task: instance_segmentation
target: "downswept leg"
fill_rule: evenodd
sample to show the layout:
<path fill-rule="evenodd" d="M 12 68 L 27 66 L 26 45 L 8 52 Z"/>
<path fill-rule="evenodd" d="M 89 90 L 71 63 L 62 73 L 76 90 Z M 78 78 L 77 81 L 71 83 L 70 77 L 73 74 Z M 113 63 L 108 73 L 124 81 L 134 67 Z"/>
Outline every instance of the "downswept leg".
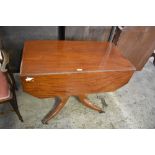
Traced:
<path fill-rule="evenodd" d="M 61 109 L 63 108 L 66 103 L 66 102 L 68 99 L 68 97 L 60 97 L 60 100 L 58 104 L 54 109 L 55 110 L 50 111 L 44 118 L 42 121 L 43 124 L 48 124 L 49 120 L 51 119 L 58 114 Z"/>
<path fill-rule="evenodd" d="M 93 104 L 87 99 L 86 95 L 81 95 L 79 96 L 78 97 L 80 102 L 87 107 L 88 107 L 99 112 L 99 113 L 103 113 L 104 111 L 99 107 Z"/>

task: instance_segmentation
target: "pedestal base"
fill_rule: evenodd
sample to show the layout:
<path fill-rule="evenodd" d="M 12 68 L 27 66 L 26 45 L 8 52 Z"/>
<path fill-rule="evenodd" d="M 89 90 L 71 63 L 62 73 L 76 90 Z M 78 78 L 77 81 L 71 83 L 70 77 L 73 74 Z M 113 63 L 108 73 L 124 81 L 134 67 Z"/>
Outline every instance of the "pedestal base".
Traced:
<path fill-rule="evenodd" d="M 62 108 L 63 108 L 67 101 L 69 97 L 70 96 L 62 96 L 64 97 L 60 97 L 58 102 L 59 102 L 52 111 L 51 111 L 46 115 L 42 121 L 43 124 L 48 124 L 48 123 L 53 117 L 57 115 Z M 87 99 L 86 95 L 79 95 L 81 96 L 77 96 L 77 97 L 80 102 L 81 103 L 87 107 L 94 110 L 99 111 L 97 112 L 102 113 L 104 112 L 103 109 L 102 109 L 99 107 L 93 104 Z"/>

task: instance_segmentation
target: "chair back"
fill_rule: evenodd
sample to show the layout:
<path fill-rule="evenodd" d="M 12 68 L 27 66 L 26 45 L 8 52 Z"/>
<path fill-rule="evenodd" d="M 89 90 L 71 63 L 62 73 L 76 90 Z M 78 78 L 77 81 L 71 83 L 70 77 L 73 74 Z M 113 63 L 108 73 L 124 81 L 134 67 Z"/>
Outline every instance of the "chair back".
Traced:
<path fill-rule="evenodd" d="M 7 53 L 4 49 L 0 49 L 0 70 L 3 72 L 7 72 L 7 66 L 9 62 L 9 55 Z"/>

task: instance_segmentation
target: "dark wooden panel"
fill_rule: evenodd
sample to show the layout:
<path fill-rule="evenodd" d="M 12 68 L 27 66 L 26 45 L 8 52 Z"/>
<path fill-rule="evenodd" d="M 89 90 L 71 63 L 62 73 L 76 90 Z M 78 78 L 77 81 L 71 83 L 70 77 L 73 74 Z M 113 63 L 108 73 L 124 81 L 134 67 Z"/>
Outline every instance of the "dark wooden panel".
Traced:
<path fill-rule="evenodd" d="M 149 58 L 155 48 L 155 27 L 151 27 L 147 26 L 143 27 L 135 27 L 131 26 L 133 27 L 125 27 L 121 33 L 118 39 L 117 45 L 121 52 L 127 59 L 131 61 L 134 66 L 135 66 L 137 70 L 141 70 Z"/>
<path fill-rule="evenodd" d="M 110 26 L 66 26 L 65 36 L 66 40 L 93 40 L 104 41 L 108 41 L 108 40 L 111 30 L 112 27 Z"/>
<path fill-rule="evenodd" d="M 3 39 L 5 48 L 7 49 L 10 55 L 10 62 L 11 70 L 18 73 L 21 60 L 22 51 L 25 39 L 26 40 L 32 40 L 36 39 L 40 40 L 41 39 L 58 39 L 58 31 L 56 26 L 1 26 L 0 29 L 0 38 Z"/>

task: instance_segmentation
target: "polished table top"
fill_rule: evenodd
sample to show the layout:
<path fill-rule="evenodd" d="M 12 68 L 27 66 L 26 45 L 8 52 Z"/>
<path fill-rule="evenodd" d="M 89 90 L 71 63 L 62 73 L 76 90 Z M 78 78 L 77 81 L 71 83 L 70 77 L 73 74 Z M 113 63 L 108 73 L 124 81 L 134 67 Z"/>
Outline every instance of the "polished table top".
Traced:
<path fill-rule="evenodd" d="M 21 75 L 27 75 L 50 74 L 58 74 L 68 73 L 89 72 L 112 71 L 135 70 L 134 66 L 126 59 L 122 56 L 118 49 L 114 44 L 106 42 L 90 41 L 60 41 L 40 40 L 37 40 L 33 41 L 26 41 L 24 45 L 23 55 L 22 60 L 20 72 Z"/>

